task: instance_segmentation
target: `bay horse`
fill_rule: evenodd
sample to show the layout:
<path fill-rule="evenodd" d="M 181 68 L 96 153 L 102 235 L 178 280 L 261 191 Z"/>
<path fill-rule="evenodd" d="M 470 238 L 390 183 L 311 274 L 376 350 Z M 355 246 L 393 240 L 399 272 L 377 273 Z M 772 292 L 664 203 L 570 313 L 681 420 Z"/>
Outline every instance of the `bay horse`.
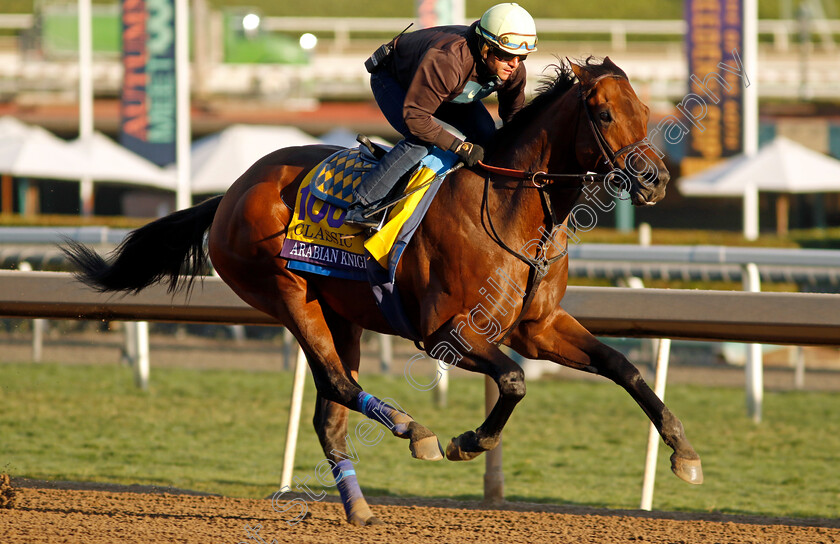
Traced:
<path fill-rule="evenodd" d="M 672 451 L 672 472 L 689 483 L 702 484 L 701 460 L 686 438 L 681 421 L 663 404 L 624 355 L 600 342 L 561 307 L 568 276 L 567 246 L 576 202 L 582 193 L 592 203 L 593 187 L 582 182 L 587 171 L 619 177 L 635 206 L 651 205 L 664 197 L 669 175 L 656 149 L 646 139 L 649 108 L 638 99 L 624 72 L 607 57 L 601 63 L 590 58 L 581 63 L 561 63 L 529 104 L 496 134 L 487 154 L 499 171 L 463 167 L 446 177 L 402 258 L 395 275 L 405 313 L 422 340 L 422 349 L 435 359 L 490 376 L 498 386 L 499 398 L 483 424 L 450 440 L 445 453 L 449 460 L 469 460 L 496 446 L 510 414 L 526 393 L 523 370 L 499 348 L 503 344 L 526 358 L 550 360 L 558 364 L 607 377 L 625 389 L 640 406 Z M 367 283 L 287 270 L 281 251 L 299 185 L 309 170 L 338 149 L 330 146 L 314 145 L 279 149 L 256 162 L 222 195 L 155 221 L 132 232 L 108 260 L 75 243 L 64 249 L 80 268 L 79 279 L 101 291 L 137 292 L 155 282 L 168 281 L 170 291 L 189 286 L 209 258 L 221 278 L 247 303 L 273 317 L 293 333 L 305 353 L 317 390 L 314 426 L 341 493 L 349 523 L 360 525 L 379 523 L 362 494 L 351 466 L 345 456 L 349 409 L 358 411 L 387 426 L 395 436 L 408 439 L 413 457 L 440 460 L 444 453 L 435 435 L 404 412 L 364 391 L 358 381 L 362 329 L 395 335 L 395 331 L 379 310 Z M 537 171 L 525 180 L 512 174 Z M 203 250 L 203 238 L 209 228 L 208 249 Z"/>

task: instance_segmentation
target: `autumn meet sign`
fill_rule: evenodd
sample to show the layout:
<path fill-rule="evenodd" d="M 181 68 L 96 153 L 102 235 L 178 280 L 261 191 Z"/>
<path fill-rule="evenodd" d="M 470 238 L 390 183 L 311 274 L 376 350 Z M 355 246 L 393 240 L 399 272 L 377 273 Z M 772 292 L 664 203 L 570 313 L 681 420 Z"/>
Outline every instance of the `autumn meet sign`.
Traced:
<path fill-rule="evenodd" d="M 121 94 L 121 123 L 120 142 L 126 147 L 162 166 L 175 161 L 176 115 L 175 44 L 174 7 L 173 0 L 122 0 L 122 36 L 124 73 Z"/>

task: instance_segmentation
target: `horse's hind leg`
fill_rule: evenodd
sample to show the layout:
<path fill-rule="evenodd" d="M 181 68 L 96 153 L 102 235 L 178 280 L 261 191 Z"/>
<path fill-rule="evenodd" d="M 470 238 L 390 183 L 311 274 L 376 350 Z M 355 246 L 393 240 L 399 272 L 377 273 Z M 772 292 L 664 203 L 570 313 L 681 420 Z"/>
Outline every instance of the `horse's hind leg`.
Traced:
<path fill-rule="evenodd" d="M 326 458 L 332 470 L 345 510 L 348 523 L 359 526 L 373 525 L 382 523 L 372 512 L 360 489 L 353 460 L 358 458 L 353 454 L 359 443 L 358 439 L 349 438 L 355 442 L 354 447 L 348 447 L 348 419 L 349 409 L 318 394 L 316 402 L 313 424 Z M 358 369 L 360 357 L 360 344 L 361 328 L 335 317 L 328 318 L 328 322 L 333 333 L 334 344 L 344 366 L 354 380 L 358 381 Z"/>
<path fill-rule="evenodd" d="M 600 342 L 571 316 L 558 307 L 549 319 L 541 322 L 524 323 L 512 336 L 510 345 L 523 356 L 535 359 L 547 359 L 569 367 L 601 375 L 608 378 L 625 389 L 642 409 L 657 429 L 663 440 L 674 452 L 671 457 L 672 471 L 680 478 L 694 485 L 704 482 L 700 459 L 686 437 L 682 423 L 665 405 L 646 383 L 639 372 L 624 355 Z"/>
<path fill-rule="evenodd" d="M 415 458 L 427 460 L 443 460 L 443 452 L 435 435 L 404 412 L 393 402 L 389 404 L 365 392 L 344 366 L 336 349 L 334 335 L 327 318 L 338 319 L 329 307 L 321 304 L 316 294 L 309 290 L 305 279 L 284 270 L 278 270 L 271 274 L 263 273 L 252 263 L 242 259 L 243 269 L 229 267 L 224 270 L 216 265 L 220 275 L 246 303 L 276 318 L 292 332 L 306 355 L 318 393 L 326 399 L 357 411 L 389 428 L 394 435 L 409 440 L 409 448 Z"/>
<path fill-rule="evenodd" d="M 313 423 L 324 453 L 330 464 L 345 510 L 348 522 L 357 526 L 373 525 L 382 523 L 372 512 L 362 493 L 357 479 L 355 466 L 349 456 L 341 453 L 350 453 L 347 443 L 348 431 L 348 419 L 349 409 L 341 405 L 328 400 L 318 394 Z"/>

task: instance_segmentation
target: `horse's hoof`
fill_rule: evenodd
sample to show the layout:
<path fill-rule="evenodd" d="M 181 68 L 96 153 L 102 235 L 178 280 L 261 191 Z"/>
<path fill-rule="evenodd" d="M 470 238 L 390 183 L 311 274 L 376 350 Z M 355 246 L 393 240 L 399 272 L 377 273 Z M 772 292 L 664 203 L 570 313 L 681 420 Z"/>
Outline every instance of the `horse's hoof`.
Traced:
<path fill-rule="evenodd" d="M 678 457 L 675 453 L 671 455 L 671 469 L 674 474 L 681 479 L 691 484 L 699 485 L 703 483 L 704 478 L 700 459 L 689 459 Z"/>
<path fill-rule="evenodd" d="M 375 516 L 372 516 L 363 520 L 361 517 L 354 517 L 347 520 L 351 525 L 358 527 L 362 527 L 376 525 L 381 525 L 385 523 Z"/>
<path fill-rule="evenodd" d="M 465 451 L 463 448 L 466 436 L 471 435 L 474 440 L 474 433 L 472 430 L 457 437 L 451 439 L 446 450 L 446 458 L 452 461 L 468 461 L 473 459 L 480 455 L 484 451 Z"/>
<path fill-rule="evenodd" d="M 443 451 L 440 443 L 435 434 L 421 439 L 412 441 L 409 443 L 409 448 L 413 457 L 419 459 L 424 460 L 435 461 L 443 459 Z"/>

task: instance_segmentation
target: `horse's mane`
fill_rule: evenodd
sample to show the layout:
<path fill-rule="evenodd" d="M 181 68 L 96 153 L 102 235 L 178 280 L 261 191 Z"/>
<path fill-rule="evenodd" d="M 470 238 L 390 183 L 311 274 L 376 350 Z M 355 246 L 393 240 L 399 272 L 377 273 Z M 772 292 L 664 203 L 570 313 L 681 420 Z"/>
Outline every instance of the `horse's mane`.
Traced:
<path fill-rule="evenodd" d="M 529 125 L 542 114 L 547 106 L 553 103 L 567 92 L 577 83 L 577 79 L 571 68 L 570 64 L 561 60 L 558 64 L 552 64 L 547 67 L 553 70 L 553 74 L 544 76 L 531 101 L 497 132 L 493 140 L 493 144 L 504 142 L 510 142 L 510 137 L 522 131 L 525 126 Z M 626 78 L 626 74 L 621 69 L 614 65 L 604 65 L 603 60 L 590 55 L 584 60 L 575 62 L 594 78 L 602 75 L 615 74 Z"/>

